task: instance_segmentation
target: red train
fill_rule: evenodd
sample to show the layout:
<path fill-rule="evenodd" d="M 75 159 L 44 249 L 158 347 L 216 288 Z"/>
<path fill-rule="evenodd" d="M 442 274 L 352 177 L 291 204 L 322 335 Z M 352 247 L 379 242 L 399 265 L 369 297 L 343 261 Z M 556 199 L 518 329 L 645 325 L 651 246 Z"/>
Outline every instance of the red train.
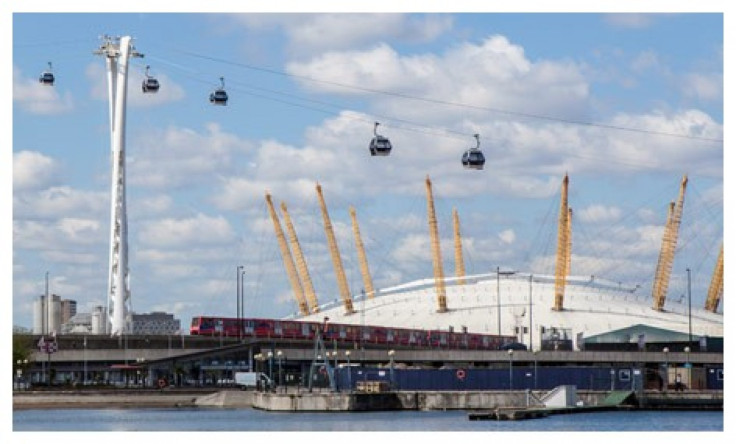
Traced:
<path fill-rule="evenodd" d="M 506 336 L 461 332 L 413 329 L 375 326 L 361 326 L 357 325 L 270 319 L 242 318 L 244 319 L 200 316 L 192 319 L 190 334 L 197 335 L 235 337 L 242 336 L 247 337 L 313 340 L 316 330 L 322 331 L 323 339 L 330 341 L 371 344 L 386 344 L 415 347 L 461 349 L 498 350 L 505 344 L 515 343 L 515 336 Z"/>

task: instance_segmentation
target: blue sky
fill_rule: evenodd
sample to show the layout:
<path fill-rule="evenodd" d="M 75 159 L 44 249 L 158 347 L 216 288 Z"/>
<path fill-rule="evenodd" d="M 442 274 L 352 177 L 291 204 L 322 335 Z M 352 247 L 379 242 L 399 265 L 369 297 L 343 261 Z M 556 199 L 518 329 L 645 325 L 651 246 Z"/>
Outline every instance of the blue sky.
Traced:
<path fill-rule="evenodd" d="M 339 298 L 313 186 L 321 182 L 353 293 L 360 293 L 361 282 L 347 208 L 355 205 L 376 286 L 383 287 L 432 276 L 423 181 L 427 174 L 433 179 L 446 273 L 453 273 L 451 210 L 460 211 L 467 273 L 484 273 L 499 267 L 553 275 L 559 188 L 564 173 L 570 173 L 570 206 L 574 209 L 572 274 L 601 276 L 650 293 L 668 202 L 676 198 L 682 174 L 690 178 L 669 295 L 674 300 L 686 292 L 685 268 L 693 270 L 693 303 L 701 306 L 723 237 L 723 14 L 444 13 L 440 14 L 136 14 L 16 13 L 12 15 L 13 324 L 31 327 L 33 298 L 43 292 L 45 271 L 51 275 L 51 291 L 78 302 L 80 312 L 105 303 L 108 263 L 110 149 L 104 59 L 92 54 L 102 34 L 132 36 L 145 58 L 132 61 L 127 126 L 129 247 L 133 311 L 174 311 L 185 327 L 196 314 L 235 315 L 235 267 L 246 267 L 245 310 L 248 316 L 284 316 L 296 310 L 263 198 L 265 190 L 289 206 L 321 303 Z M 390 157 L 371 158 L 367 149 L 376 119 L 395 147 Z M 477 132 L 487 160 L 484 171 L 466 171 L 459 162 L 463 151 L 474 145 Z M 163 85 L 156 96 L 143 96 L 139 86 L 147 64 Z M 206 99 L 223 75 L 230 100 L 227 107 L 213 107 Z M 36 79 L 51 60 L 57 80 L 53 88 L 41 86 Z"/>

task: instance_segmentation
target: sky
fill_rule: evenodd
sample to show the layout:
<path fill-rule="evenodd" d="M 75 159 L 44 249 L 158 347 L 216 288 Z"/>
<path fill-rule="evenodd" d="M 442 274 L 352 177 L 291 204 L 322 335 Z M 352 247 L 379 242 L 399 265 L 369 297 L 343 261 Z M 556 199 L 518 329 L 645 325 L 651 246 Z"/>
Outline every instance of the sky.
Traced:
<path fill-rule="evenodd" d="M 668 299 L 681 302 L 687 291 L 687 269 L 691 269 L 693 306 L 702 306 L 723 238 L 724 152 L 724 15 L 720 13 L 638 14 L 602 13 L 279 13 L 12 13 L 12 204 L 5 213 L 12 216 L 12 324 L 32 328 L 34 299 L 44 292 L 44 275 L 48 271 L 50 292 L 77 301 L 80 313 L 106 303 L 110 212 L 110 143 L 105 61 L 94 53 L 102 35 L 130 35 L 142 57 L 130 60 L 126 137 L 129 265 L 133 312 L 173 312 L 185 329 L 195 315 L 235 316 L 237 266 L 245 267 L 244 312 L 249 317 L 283 317 L 297 310 L 264 200 L 265 191 L 288 205 L 321 304 L 340 298 L 314 189 L 318 181 L 322 186 L 352 294 L 360 294 L 362 283 L 347 208 L 355 206 L 375 285 L 380 288 L 433 276 L 423 180 L 432 179 L 446 275 L 454 272 L 451 210 L 459 210 L 467 274 L 488 273 L 497 268 L 554 275 L 559 192 L 563 176 L 569 173 L 573 228 L 572 275 L 594 275 L 639 288 L 638 294 L 650 295 L 669 202 L 676 199 L 682 175 L 690 177 Z M 483 171 L 465 170 L 459 161 L 464 151 L 476 145 L 475 133 L 487 160 Z M 389 157 L 371 157 L 367 150 L 376 123 L 394 147 Z M 147 64 L 162 86 L 156 95 L 143 95 L 140 86 Z M 207 100 L 222 78 L 229 97 L 227 106 L 212 106 Z M 56 80 L 53 87 L 41 85 L 37 79 L 51 61 Z"/>

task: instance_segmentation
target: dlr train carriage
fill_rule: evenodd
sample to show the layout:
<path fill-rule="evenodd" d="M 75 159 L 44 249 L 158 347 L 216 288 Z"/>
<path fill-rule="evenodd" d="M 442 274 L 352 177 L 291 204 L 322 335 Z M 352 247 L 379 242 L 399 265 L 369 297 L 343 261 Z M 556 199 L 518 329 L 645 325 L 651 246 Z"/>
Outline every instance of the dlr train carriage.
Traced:
<path fill-rule="evenodd" d="M 510 344 L 516 341 L 515 337 L 462 332 L 396 328 L 392 327 L 350 325 L 346 324 L 326 323 L 271 319 L 209 317 L 202 316 L 191 319 L 190 335 L 199 335 L 233 337 L 243 336 L 248 337 L 313 340 L 317 331 L 321 331 L 324 340 L 343 342 L 361 342 L 365 344 L 387 344 L 401 346 L 460 349 L 499 350 L 504 344 Z"/>

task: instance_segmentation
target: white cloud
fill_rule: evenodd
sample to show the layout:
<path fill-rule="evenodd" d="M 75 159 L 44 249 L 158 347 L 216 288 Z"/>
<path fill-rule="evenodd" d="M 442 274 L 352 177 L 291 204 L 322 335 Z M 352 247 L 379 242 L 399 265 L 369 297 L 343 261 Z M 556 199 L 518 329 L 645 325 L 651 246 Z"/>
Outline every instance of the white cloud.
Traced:
<path fill-rule="evenodd" d="M 336 84 L 361 86 L 371 90 L 381 90 L 444 101 L 505 110 L 523 110 L 534 109 L 537 114 L 549 113 L 560 116 L 580 116 L 586 105 L 588 86 L 579 67 L 570 61 L 528 60 L 521 46 L 513 44 L 504 36 L 494 35 L 477 44 L 464 43 L 440 55 L 428 54 L 402 56 L 385 42 L 365 51 L 328 52 L 306 62 L 292 62 L 287 65 L 287 71 L 294 75 L 321 79 L 331 83 L 302 82 L 305 87 L 314 90 L 343 94 L 358 94 L 376 96 L 374 92 L 341 87 Z M 390 96 L 383 96 L 377 101 L 384 113 L 404 116 L 415 120 L 418 112 L 424 121 L 435 112 L 457 112 L 457 110 L 425 102 L 410 101 Z M 478 115 L 466 108 L 465 115 Z M 502 113 L 493 118 L 506 118 Z"/>
<path fill-rule="evenodd" d="M 58 228 L 65 237 L 65 238 L 75 243 L 97 243 L 103 230 L 98 220 L 74 218 L 63 218 L 58 221 Z"/>
<path fill-rule="evenodd" d="M 603 15 L 604 21 L 610 25 L 617 27 L 633 29 L 643 29 L 652 25 L 655 21 L 657 14 L 647 13 L 609 13 Z"/>
<path fill-rule="evenodd" d="M 103 215 L 109 202 L 109 193 L 79 190 L 66 186 L 56 186 L 44 190 L 21 193 L 15 193 L 13 201 L 14 219 L 31 218 L 55 218 L 73 215 L 87 217 Z"/>
<path fill-rule="evenodd" d="M 43 115 L 60 114 L 72 110 L 74 106 L 71 94 L 68 92 L 61 94 L 58 85 L 50 86 L 39 83 L 37 79 L 24 77 L 22 73 L 18 68 L 13 67 L 13 101 L 26 111 L 35 114 Z"/>
<path fill-rule="evenodd" d="M 513 229 L 507 229 L 497 234 L 499 238 L 499 239 L 506 244 L 513 244 L 516 238 L 516 235 Z"/>
<path fill-rule="evenodd" d="M 621 218 L 622 213 L 621 208 L 597 204 L 591 205 L 574 213 L 573 221 L 577 215 L 581 222 L 600 223 L 613 223 L 617 221 Z"/>
<path fill-rule="evenodd" d="M 211 217 L 200 213 L 194 217 L 186 219 L 176 219 L 170 218 L 153 221 L 146 221 L 141 223 L 140 242 L 145 246 L 176 247 L 188 248 L 210 244 L 227 244 L 234 240 L 235 235 L 229 223 L 223 216 Z"/>
<path fill-rule="evenodd" d="M 377 40 L 394 40 L 412 43 L 422 43 L 432 41 L 452 28 L 453 20 L 450 15 L 428 15 L 416 16 L 400 14 L 340 13 L 338 14 L 244 14 L 228 16 L 228 19 L 234 19 L 252 29 L 278 28 L 283 30 L 288 40 L 289 51 L 300 56 L 327 50 L 338 50 L 371 44 Z"/>
<path fill-rule="evenodd" d="M 100 226 L 99 222 L 95 220 L 64 218 L 57 221 L 45 221 L 13 220 L 13 230 L 14 248 L 47 251 L 75 250 L 81 246 L 104 245 L 107 232 L 105 228 Z"/>
<path fill-rule="evenodd" d="M 13 152 L 13 186 L 14 192 L 43 189 L 59 183 L 60 169 L 56 161 L 52 158 L 38 152 L 32 151 Z"/>
<path fill-rule="evenodd" d="M 705 101 L 723 101 L 723 75 L 720 73 L 692 73 L 685 76 L 682 82 L 682 94 L 686 97 L 694 98 Z"/>
<path fill-rule="evenodd" d="M 231 133 L 223 131 L 218 124 L 211 123 L 206 125 L 204 133 L 186 128 L 171 127 L 149 131 L 132 142 L 128 168 L 129 180 L 130 185 L 169 189 L 186 186 L 193 186 L 212 181 L 216 177 L 237 172 L 239 156 L 250 151 L 250 144 Z"/>

